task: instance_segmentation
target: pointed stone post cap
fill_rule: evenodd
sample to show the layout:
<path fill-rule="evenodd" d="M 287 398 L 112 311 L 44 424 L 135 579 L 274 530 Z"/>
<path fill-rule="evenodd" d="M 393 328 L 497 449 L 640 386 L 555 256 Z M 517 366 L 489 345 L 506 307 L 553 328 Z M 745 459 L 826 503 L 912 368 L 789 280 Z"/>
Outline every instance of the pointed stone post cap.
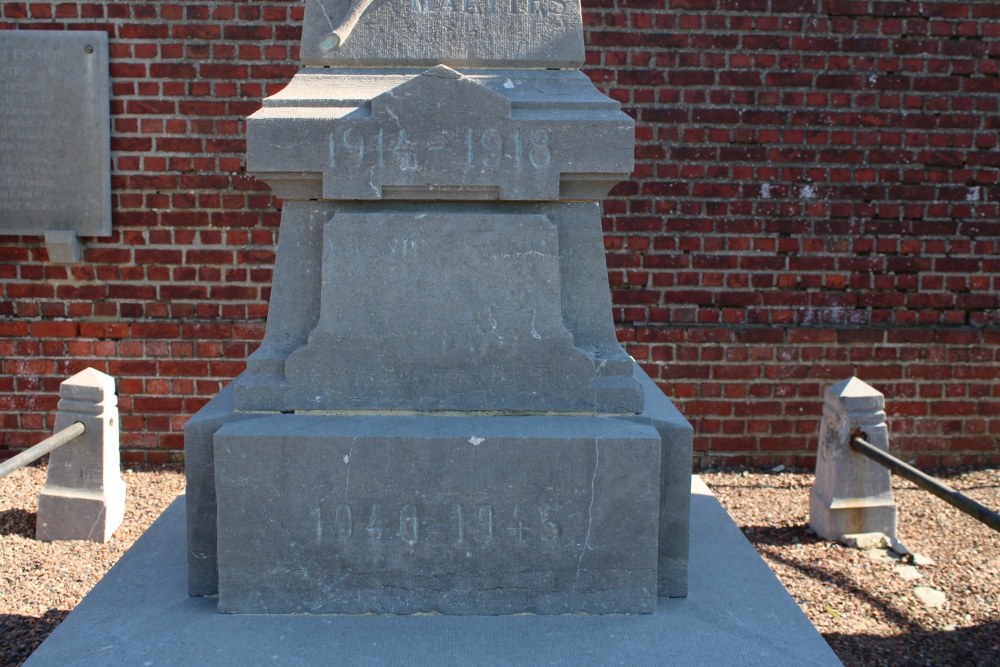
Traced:
<path fill-rule="evenodd" d="M 60 397 L 76 401 L 85 401 L 97 403 L 112 399 L 117 404 L 114 378 L 92 368 L 88 368 L 79 372 L 62 382 L 60 386 Z"/>
<path fill-rule="evenodd" d="M 864 412 L 881 411 L 884 407 L 884 395 L 878 390 L 856 377 L 852 376 L 848 379 L 830 386 L 826 392 L 828 396 L 834 398 L 850 412 Z"/>

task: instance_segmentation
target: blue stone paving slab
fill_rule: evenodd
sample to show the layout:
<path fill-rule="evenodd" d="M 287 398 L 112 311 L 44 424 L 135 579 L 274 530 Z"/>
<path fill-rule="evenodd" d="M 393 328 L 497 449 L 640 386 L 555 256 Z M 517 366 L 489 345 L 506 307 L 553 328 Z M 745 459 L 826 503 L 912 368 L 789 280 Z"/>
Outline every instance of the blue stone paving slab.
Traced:
<path fill-rule="evenodd" d="M 691 522 L 690 597 L 660 600 L 653 615 L 561 616 L 281 616 L 218 614 L 215 599 L 187 597 L 184 497 L 177 499 L 147 532 L 26 662 L 27 667 L 78 665 L 113 666 L 211 665 L 215 666 L 292 665 L 432 665 L 436 666 L 585 665 L 708 665 L 815 666 L 842 664 L 701 481 L 694 477 Z"/>

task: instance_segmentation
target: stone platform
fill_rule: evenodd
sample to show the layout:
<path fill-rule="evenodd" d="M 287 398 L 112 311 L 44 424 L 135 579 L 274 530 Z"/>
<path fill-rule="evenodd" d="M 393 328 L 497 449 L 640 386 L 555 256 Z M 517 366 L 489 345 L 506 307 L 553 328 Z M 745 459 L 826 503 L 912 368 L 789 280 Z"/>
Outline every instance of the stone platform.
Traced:
<path fill-rule="evenodd" d="M 695 477 L 691 506 L 690 597 L 660 600 L 652 615 L 482 616 L 279 616 L 218 614 L 215 599 L 186 597 L 184 497 L 178 499 L 25 663 L 26 667 L 209 664 L 219 667 L 269 664 L 434 665 L 577 665 L 713 665 L 810 666 L 841 665 L 837 658 L 701 481 Z"/>

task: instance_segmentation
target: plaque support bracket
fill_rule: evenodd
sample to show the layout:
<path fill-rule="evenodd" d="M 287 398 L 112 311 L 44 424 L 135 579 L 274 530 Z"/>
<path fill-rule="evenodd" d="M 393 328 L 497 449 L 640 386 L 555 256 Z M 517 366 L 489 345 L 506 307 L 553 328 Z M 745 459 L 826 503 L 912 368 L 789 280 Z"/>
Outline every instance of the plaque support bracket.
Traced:
<path fill-rule="evenodd" d="M 45 243 L 50 262 L 56 264 L 76 264 L 81 262 L 82 248 L 75 230 L 51 230 L 45 232 Z"/>

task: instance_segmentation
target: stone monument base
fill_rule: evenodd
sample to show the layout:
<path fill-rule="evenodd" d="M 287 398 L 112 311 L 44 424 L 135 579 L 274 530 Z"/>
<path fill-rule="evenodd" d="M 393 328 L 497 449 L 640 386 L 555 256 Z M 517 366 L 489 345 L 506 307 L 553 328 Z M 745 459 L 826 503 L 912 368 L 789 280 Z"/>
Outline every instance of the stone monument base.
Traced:
<path fill-rule="evenodd" d="M 236 412 L 232 382 L 185 424 L 188 528 L 188 594 L 219 597 L 219 611 L 234 613 L 428 613 L 475 614 L 650 613 L 659 598 L 687 595 L 689 485 L 693 429 L 637 364 L 633 376 L 644 389 L 644 411 L 628 417 L 339 414 L 278 414 Z"/>
<path fill-rule="evenodd" d="M 106 543 L 124 519 L 125 487 L 123 482 L 108 488 L 101 492 L 78 489 L 46 489 L 39 496 L 36 538 L 42 541 L 65 540 L 87 540 Z"/>
<path fill-rule="evenodd" d="M 285 414 L 229 423 L 214 435 L 218 528 L 219 610 L 224 613 L 477 614 L 651 613 L 655 607 L 659 502 L 660 436 L 651 425 L 591 416 L 328 416 Z"/>
<path fill-rule="evenodd" d="M 896 537 L 897 507 L 895 501 L 873 501 L 865 498 L 851 499 L 840 499 L 830 502 L 811 491 L 809 496 L 810 508 L 810 527 L 822 538 L 835 541 L 844 535 L 875 532 L 880 532 L 891 537 Z"/>
<path fill-rule="evenodd" d="M 456 667 L 460 666 L 567 665 L 582 667 L 677 665 L 718 667 L 746 665 L 835 667 L 841 663 L 705 486 L 696 478 L 691 504 L 690 594 L 687 598 L 659 599 L 653 615 L 482 616 L 450 616 L 224 615 L 217 613 L 215 599 L 186 596 L 184 497 L 173 504 L 27 661 L 24 667 L 136 665 L 151 664 L 170 666 L 211 664 L 216 667 L 239 667 L 264 663 L 290 665 L 355 664 Z"/>

